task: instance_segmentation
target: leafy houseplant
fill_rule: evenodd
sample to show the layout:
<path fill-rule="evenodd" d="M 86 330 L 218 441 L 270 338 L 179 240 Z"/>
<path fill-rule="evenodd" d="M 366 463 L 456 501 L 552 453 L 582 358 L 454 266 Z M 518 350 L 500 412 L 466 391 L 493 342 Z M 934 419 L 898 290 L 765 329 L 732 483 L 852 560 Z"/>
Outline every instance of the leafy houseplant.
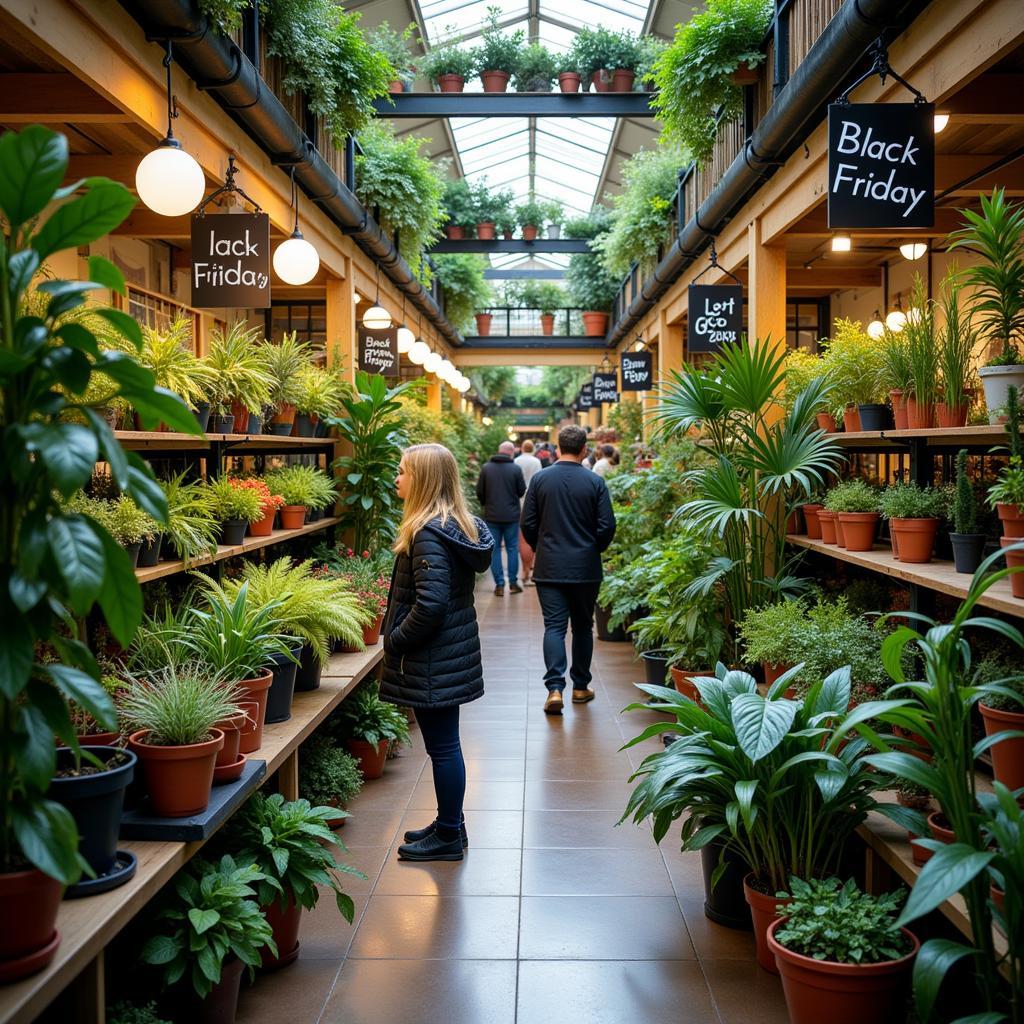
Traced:
<path fill-rule="evenodd" d="M 771 685 L 784 671 L 788 671 L 796 662 L 802 660 L 800 654 L 808 627 L 805 607 L 798 599 L 749 609 L 737 627 L 737 634 L 743 645 L 746 662 L 752 664 L 759 663 L 763 666 L 766 684 Z"/>
<path fill-rule="evenodd" d="M 179 313 L 164 332 L 143 324 L 143 344 L 139 361 L 152 372 L 157 384 L 176 394 L 193 409 L 198 409 L 207 404 L 215 377 L 210 366 L 196 357 L 193 350 L 192 317 Z"/>
<path fill-rule="evenodd" d="M 343 823 L 347 814 L 344 810 L 348 804 L 361 790 L 363 781 L 356 759 L 324 737 L 314 736 L 302 747 L 299 775 L 299 791 L 301 796 L 315 806 L 332 806 L 339 809 L 337 823 Z"/>
<path fill-rule="evenodd" d="M 532 240 L 536 238 L 538 229 L 544 222 L 544 207 L 532 197 L 526 202 L 516 207 L 515 215 L 522 229 L 522 236 L 524 240 Z"/>
<path fill-rule="evenodd" d="M 216 550 L 220 524 L 214 513 L 212 497 L 209 490 L 203 482 L 186 482 L 187 469 L 183 471 L 162 484 L 168 507 L 165 548 L 167 552 L 169 542 L 173 555 L 187 562 L 199 556 Z"/>
<path fill-rule="evenodd" d="M 244 420 L 247 424 L 249 410 L 259 410 L 269 403 L 273 380 L 264 359 L 265 347 L 256 343 L 262 333 L 256 328 L 248 328 L 243 320 L 233 322 L 225 332 L 218 327 L 212 331 L 209 351 L 205 360 L 214 375 L 211 390 L 211 432 L 231 433 L 236 425 L 236 420 Z"/>
<path fill-rule="evenodd" d="M 108 462 L 115 485 L 162 524 L 168 514 L 163 494 L 138 455 L 124 453 L 99 409 L 84 397 L 90 384 L 106 378 L 114 396 L 132 403 L 145 430 L 160 423 L 195 436 L 200 430 L 193 414 L 178 397 L 156 387 L 153 375 L 126 352 L 101 349 L 91 329 L 62 317 L 82 306 L 87 292 L 106 287 L 125 295 L 124 278 L 113 264 L 98 256 L 88 258 L 89 281 L 47 280 L 36 289 L 48 298 L 43 317 L 23 312 L 27 291 L 42 263 L 58 252 L 85 246 L 115 229 L 133 209 L 135 199 L 123 186 L 98 177 L 61 189 L 68 167 L 67 138 L 38 125 L 0 136 L 0 384 L 4 398 L 0 416 L 5 455 L 0 461 L 4 514 L 0 520 L 0 574 L 6 582 L 0 601 L 0 860 L 0 899 L 6 924 L 0 946 L 8 980 L 46 965 L 59 946 L 54 927 L 62 886 L 76 882 L 84 868 L 73 819 L 68 810 L 46 797 L 55 769 L 55 734 L 76 752 L 78 748 L 66 701 L 73 700 L 108 730 L 115 728 L 114 706 L 101 684 L 96 658 L 64 628 L 71 617 L 86 617 L 97 603 L 117 643 L 127 646 L 142 617 L 141 595 L 128 556 L 101 524 L 63 510 L 60 504 L 89 482 L 97 459 Z M 121 311 L 97 307 L 94 313 L 137 352 L 142 340 L 138 323 Z M 54 661 L 39 662 L 35 645 L 52 646 Z M 70 411 L 80 415 L 81 423 L 65 419 Z"/>
<path fill-rule="evenodd" d="M 970 307 L 963 302 L 961 295 L 963 286 L 955 267 L 944 282 L 941 303 L 944 323 L 938 331 L 938 356 L 941 375 L 941 398 L 936 407 L 937 424 L 941 427 L 958 427 L 966 424 L 971 403 L 971 391 L 967 388 L 973 376 L 973 362 L 977 339 Z"/>
<path fill-rule="evenodd" d="M 272 418 L 273 434 L 291 435 L 295 412 L 295 402 L 298 396 L 298 380 L 301 370 L 312 360 L 312 350 L 309 344 L 298 339 L 297 332 L 284 333 L 279 343 L 265 341 L 261 347 L 261 360 L 270 379 L 269 392 L 266 403 L 273 408 Z"/>
<path fill-rule="evenodd" d="M 456 239 L 464 237 L 465 230 L 475 225 L 478 219 L 474 195 L 468 182 L 463 178 L 451 179 L 446 185 L 443 198 L 443 206 L 446 213 L 448 238 Z"/>
<path fill-rule="evenodd" d="M 394 705 L 381 699 L 376 684 L 362 686 L 341 705 L 336 716 L 336 726 L 343 734 L 349 750 L 358 761 L 363 775 L 368 780 L 382 776 L 385 761 L 390 747 L 408 742 L 409 733 L 408 722 L 403 712 Z"/>
<path fill-rule="evenodd" d="M 877 492 L 862 480 L 850 480 L 839 484 L 829 490 L 824 498 L 824 507 L 835 515 L 842 531 L 844 546 L 850 551 L 871 551 L 873 546 L 879 517 Z"/>
<path fill-rule="evenodd" d="M 295 407 L 297 415 L 295 430 L 299 436 L 312 436 L 314 428 L 314 420 L 325 419 L 338 411 L 345 388 L 337 373 L 325 367 L 308 364 L 303 367 L 298 376 Z"/>
<path fill-rule="evenodd" d="M 914 484 L 897 483 L 885 489 L 879 500 L 879 510 L 882 516 L 890 521 L 890 529 L 894 536 L 895 553 L 901 561 L 920 563 L 931 561 L 938 524 L 940 493 L 931 488 L 921 488 Z"/>
<path fill-rule="evenodd" d="M 476 311 L 488 305 L 492 300 L 491 288 L 483 275 L 488 258 L 482 254 L 468 253 L 437 254 L 433 259 L 436 278 L 443 288 L 443 307 L 449 322 L 459 330 L 465 332 L 472 323 Z"/>
<path fill-rule="evenodd" d="M 186 979 L 199 1000 L 213 999 L 229 1008 L 223 1019 L 233 1020 L 242 970 L 248 966 L 250 979 L 261 962 L 260 951 L 265 947 L 276 953 L 271 928 L 255 899 L 255 884 L 266 879 L 255 864 L 238 863 L 228 854 L 215 864 L 198 857 L 176 877 L 173 894 L 156 916 L 159 930 L 144 943 L 140 956 L 143 962 L 163 967 L 163 983 L 169 988 Z"/>
<path fill-rule="evenodd" d="M 481 33 L 481 42 L 475 53 L 475 66 L 483 84 L 484 92 L 504 92 L 512 73 L 517 72 L 526 34 L 521 29 L 506 34 L 498 24 L 502 12 L 500 7 L 488 7 Z"/>
<path fill-rule="evenodd" d="M 595 29 L 585 27 L 578 32 L 573 42 L 571 53 L 573 62 L 582 75 L 585 92 L 591 83 L 597 91 L 630 91 L 640 54 L 637 41 L 634 35 L 628 32 L 618 32 L 602 27 Z M 615 72 L 627 72 L 616 82 L 614 78 Z"/>
<path fill-rule="evenodd" d="M 272 493 L 266 482 L 262 479 L 245 477 L 233 479 L 234 485 L 239 488 L 251 491 L 257 495 L 260 503 L 261 518 L 249 523 L 249 531 L 251 536 L 268 536 L 272 534 L 274 521 L 276 514 L 284 504 L 284 499 L 281 495 Z"/>
<path fill-rule="evenodd" d="M 551 92 L 556 75 L 556 59 L 552 53 L 540 43 L 531 43 L 522 50 L 514 74 L 514 85 L 517 92 Z"/>
<path fill-rule="evenodd" d="M 420 59 L 419 66 L 422 73 L 436 83 L 442 92 L 462 92 L 465 80 L 476 71 L 476 53 L 471 49 L 461 48 L 461 37 L 448 33 L 445 39 L 427 49 L 425 55 Z"/>
<path fill-rule="evenodd" d="M 248 526 L 262 519 L 264 515 L 262 499 L 258 493 L 251 489 L 240 485 L 240 481 L 226 476 L 220 476 L 208 484 L 211 501 L 211 511 L 221 525 L 221 544 L 237 545 L 242 543 Z"/>
<path fill-rule="evenodd" d="M 560 91 L 574 93 L 580 90 L 581 82 L 581 74 L 576 56 L 571 50 L 566 53 L 556 55 L 554 61 L 554 69 L 558 79 Z"/>
<path fill-rule="evenodd" d="M 337 497 L 332 481 L 316 468 L 303 465 L 293 465 L 268 472 L 265 476 L 266 484 L 285 501 L 280 511 L 282 529 L 296 529 L 302 527 L 308 509 L 324 508 L 333 503 Z M 335 419 L 329 418 L 325 421 L 329 425 L 336 423 Z M 350 400 L 345 398 L 343 404 Z"/>
<path fill-rule="evenodd" d="M 962 448 L 958 453 L 956 463 L 956 492 L 954 508 L 954 531 L 950 533 L 956 571 L 962 573 L 973 574 L 982 560 L 986 541 L 985 533 L 978 533 L 978 513 L 977 500 L 968 471 L 968 451 Z"/>
<path fill-rule="evenodd" d="M 392 90 L 396 81 L 401 88 L 397 91 L 403 91 L 411 88 L 415 77 L 414 59 L 409 46 L 416 30 L 415 23 L 411 23 L 400 33 L 391 28 L 386 19 L 368 33 L 368 40 L 371 46 L 385 57 L 394 70 L 395 78 L 389 86 Z"/>
<path fill-rule="evenodd" d="M 771 0 L 708 0 L 705 9 L 677 28 L 673 42 L 657 61 L 654 74 L 657 91 L 653 101 L 663 128 L 664 136 L 682 145 L 699 165 L 706 165 L 713 152 L 719 121 L 727 122 L 739 116 L 742 109 L 742 91 L 731 78 L 742 67 L 754 69 L 765 59 L 760 44 L 771 20 L 772 6 Z"/>

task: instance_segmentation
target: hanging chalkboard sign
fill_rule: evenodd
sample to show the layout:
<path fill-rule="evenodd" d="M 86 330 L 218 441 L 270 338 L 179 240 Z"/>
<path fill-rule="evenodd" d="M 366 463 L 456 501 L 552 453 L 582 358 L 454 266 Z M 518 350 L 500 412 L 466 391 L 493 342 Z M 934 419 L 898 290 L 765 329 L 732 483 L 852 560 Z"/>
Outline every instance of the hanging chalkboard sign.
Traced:
<path fill-rule="evenodd" d="M 371 329 L 360 327 L 358 334 L 359 369 L 371 373 L 376 373 L 386 376 L 397 375 L 398 356 L 397 341 L 397 328 Z"/>
<path fill-rule="evenodd" d="M 596 372 L 592 378 L 593 398 L 594 404 L 611 404 L 619 401 L 617 373 L 613 372 Z"/>
<path fill-rule="evenodd" d="M 644 350 L 643 352 L 622 352 L 620 366 L 623 391 L 645 391 L 651 389 L 653 385 L 653 354 Z"/>
<path fill-rule="evenodd" d="M 191 269 L 191 306 L 199 308 L 269 308 L 271 303 L 270 268 L 270 234 L 269 215 L 261 213 L 193 215 L 191 223 L 192 256 Z"/>
<path fill-rule="evenodd" d="M 716 352 L 722 345 L 739 342 L 743 329 L 743 290 L 741 285 L 704 285 L 692 284 L 688 290 L 688 323 L 687 352 L 692 353 Z"/>
<path fill-rule="evenodd" d="M 935 161 L 934 103 L 892 104 L 854 104 L 834 103 L 828 108 L 828 224 L 830 229 L 885 228 L 931 228 L 934 224 Z"/>
<path fill-rule="evenodd" d="M 587 382 L 581 386 L 578 402 L 578 408 L 581 410 L 588 410 L 594 407 L 593 385 L 592 382 Z"/>

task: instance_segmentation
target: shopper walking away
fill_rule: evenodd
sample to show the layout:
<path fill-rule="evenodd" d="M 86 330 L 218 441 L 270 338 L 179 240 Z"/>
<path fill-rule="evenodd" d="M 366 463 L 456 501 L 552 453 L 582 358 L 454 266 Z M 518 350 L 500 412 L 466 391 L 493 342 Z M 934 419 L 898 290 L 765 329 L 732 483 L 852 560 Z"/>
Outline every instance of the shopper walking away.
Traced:
<path fill-rule="evenodd" d="M 615 460 L 616 452 L 614 447 L 610 444 L 605 444 L 600 447 L 600 457 L 593 467 L 594 472 L 603 478 L 611 468 L 616 464 Z"/>
<path fill-rule="evenodd" d="M 384 657 L 380 695 L 393 703 L 413 708 L 431 762 L 438 814 L 429 826 L 404 833 L 406 842 L 398 850 L 399 859 L 459 861 L 468 842 L 462 810 L 466 785 L 466 773 L 459 735 L 459 707 L 484 695 L 479 633 L 474 606 L 475 575 L 489 564 L 492 542 L 484 523 L 470 514 L 462 491 L 458 465 L 451 451 L 439 444 L 421 444 L 408 447 L 402 457 L 396 482 L 398 496 L 404 503 L 403 516 L 394 548 L 396 558 L 384 628 Z"/>
<path fill-rule="evenodd" d="M 566 667 L 565 637 L 570 623 L 572 627 L 572 662 L 570 672 L 573 703 L 586 703 L 593 698 L 590 669 L 593 652 L 593 613 L 602 576 L 601 555 L 614 538 L 615 521 L 607 486 L 600 476 L 588 471 L 580 464 L 586 447 L 586 433 L 579 427 L 571 424 L 559 432 L 559 460 L 533 477 L 524 505 L 521 526 L 526 540 L 536 551 L 534 575 L 545 624 L 543 648 L 546 671 L 544 679 L 548 694 L 543 710 L 549 714 L 562 714 Z"/>
<path fill-rule="evenodd" d="M 483 510 L 483 517 L 493 537 L 494 544 L 491 560 L 491 568 L 497 596 L 503 596 L 505 580 L 500 547 L 504 543 L 507 556 L 510 593 L 521 593 L 522 589 L 518 583 L 520 499 L 527 490 L 522 470 L 513 461 L 514 445 L 508 440 L 499 445 L 498 452 L 481 468 L 476 487 L 476 494 Z"/>
<path fill-rule="evenodd" d="M 527 439 L 523 442 L 521 454 L 516 457 L 514 461 L 521 470 L 528 490 L 532 478 L 542 467 L 541 461 L 534 453 L 534 444 L 532 440 Z M 534 550 L 526 541 L 520 529 L 519 538 L 519 551 L 522 570 L 522 581 L 524 586 L 533 586 L 534 582 L 531 578 L 534 561 Z"/>

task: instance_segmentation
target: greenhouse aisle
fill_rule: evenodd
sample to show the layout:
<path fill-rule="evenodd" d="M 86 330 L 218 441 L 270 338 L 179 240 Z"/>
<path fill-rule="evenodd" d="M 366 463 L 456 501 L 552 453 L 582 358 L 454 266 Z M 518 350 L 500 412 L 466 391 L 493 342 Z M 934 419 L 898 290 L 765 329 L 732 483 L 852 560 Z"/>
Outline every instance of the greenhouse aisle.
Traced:
<path fill-rule="evenodd" d="M 396 861 L 394 850 L 400 832 L 429 822 L 435 809 L 429 769 L 416 731 L 413 746 L 389 764 L 383 779 L 366 784 L 341 835 L 350 852 L 346 859 L 369 876 L 350 885 L 356 901 L 355 928 L 340 919 L 329 895 L 305 918 L 299 961 L 242 994 L 238 1023 L 423 1024 L 562 1024 L 569 1019 L 594 1024 L 680 1024 L 785 1024 L 787 1016 L 779 982 L 755 966 L 752 936 L 713 925 L 703 916 L 699 858 L 683 854 L 667 839 L 659 850 L 647 827 L 614 826 L 628 799 L 630 766 L 644 754 L 617 752 L 625 737 L 640 731 L 653 715 L 618 712 L 639 693 L 631 685 L 639 670 L 628 644 L 595 643 L 595 701 L 581 707 L 568 706 L 561 720 L 542 714 L 541 615 L 534 590 L 497 599 L 482 581 L 477 592 L 485 664 L 486 696 L 464 709 L 463 740 L 469 780 L 465 810 L 471 845 L 462 864 L 415 865 Z"/>

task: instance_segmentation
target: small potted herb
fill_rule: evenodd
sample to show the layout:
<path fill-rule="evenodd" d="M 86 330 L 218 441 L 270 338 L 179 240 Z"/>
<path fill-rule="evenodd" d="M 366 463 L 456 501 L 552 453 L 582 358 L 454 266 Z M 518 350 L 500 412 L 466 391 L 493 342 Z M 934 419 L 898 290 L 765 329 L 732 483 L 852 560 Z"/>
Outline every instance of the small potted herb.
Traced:
<path fill-rule="evenodd" d="M 800 658 L 800 653 L 808 627 L 806 608 L 800 601 L 790 600 L 748 610 L 738 625 L 737 632 L 744 645 L 745 660 L 749 664 L 761 664 L 765 684 L 770 686 Z"/>
<path fill-rule="evenodd" d="M 559 56 L 556 60 L 555 65 L 560 92 L 565 93 L 575 93 L 580 90 L 581 80 L 581 75 L 577 61 L 573 53 L 570 52 Z"/>
<path fill-rule="evenodd" d="M 953 511 L 954 529 L 950 534 L 956 572 L 973 575 L 983 559 L 986 540 L 986 535 L 977 531 L 978 505 L 973 486 L 968 473 L 968 450 L 962 449 L 958 452 L 956 464 L 956 487 Z"/>
<path fill-rule="evenodd" d="M 256 898 L 256 885 L 269 880 L 254 863 L 224 855 L 217 864 L 197 857 L 176 876 L 174 886 L 155 919 L 156 932 L 147 939 L 139 956 L 144 963 L 162 967 L 165 987 L 187 987 L 188 1018 L 202 1024 L 229 1024 L 235 1017 L 242 973 L 247 967 L 251 979 L 265 949 L 276 955 L 272 930 Z"/>
<path fill-rule="evenodd" d="M 326 822 L 334 831 L 342 827 L 349 814 L 345 809 L 362 788 L 363 780 L 357 759 L 334 744 L 329 737 L 315 735 L 302 746 L 300 758 L 299 781 L 299 794 L 314 806 L 327 806 L 337 809 L 337 814 Z"/>
<path fill-rule="evenodd" d="M 316 471 L 310 466 L 294 465 L 267 473 L 264 478 L 271 490 L 284 498 L 284 504 L 280 510 L 280 521 L 282 529 L 299 529 L 304 525 L 309 507 L 315 499 L 316 491 L 312 476 Z"/>
<path fill-rule="evenodd" d="M 368 780 L 380 778 L 383 772 L 389 749 L 392 744 L 401 744 L 408 741 L 408 720 L 402 711 L 394 705 L 380 698 L 376 684 L 371 683 L 362 686 L 342 703 L 335 720 L 335 727 L 344 735 L 348 749 L 357 759 L 364 778 Z"/>
<path fill-rule="evenodd" d="M 536 239 L 539 227 L 543 222 L 545 212 L 543 206 L 532 198 L 527 202 L 516 207 L 516 217 L 522 229 L 522 238 L 528 242 Z"/>
<path fill-rule="evenodd" d="M 476 67 L 476 55 L 474 50 L 461 48 L 461 37 L 449 35 L 446 39 L 430 47 L 419 62 L 419 68 L 424 75 L 436 83 L 440 92 L 462 92 L 466 79 L 472 75 Z"/>
<path fill-rule="evenodd" d="M 540 43 L 531 43 L 522 50 L 514 76 L 514 84 L 517 92 L 551 92 L 556 74 L 556 65 L 555 58 L 549 50 Z"/>
<path fill-rule="evenodd" d="M 564 206 L 560 202 L 554 201 L 544 203 L 545 216 L 545 220 L 547 224 L 547 229 L 546 234 L 549 239 L 556 240 L 560 238 L 562 224 L 565 218 Z"/>
<path fill-rule="evenodd" d="M 498 24 L 502 12 L 500 7 L 488 7 L 481 33 L 481 43 L 475 52 L 475 66 L 486 93 L 505 93 L 511 75 L 518 70 L 520 58 L 526 37 L 522 29 L 506 34 Z"/>
<path fill-rule="evenodd" d="M 878 492 L 862 480 L 851 480 L 840 483 L 828 491 L 823 505 L 836 516 L 837 543 L 851 551 L 872 551 L 879 519 L 878 504 Z"/>
<path fill-rule="evenodd" d="M 264 515 L 262 498 L 256 491 L 243 485 L 237 479 L 221 475 L 208 484 L 214 517 L 221 523 L 220 545 L 237 546 L 243 542 L 249 525 L 262 519 Z"/>
<path fill-rule="evenodd" d="M 932 488 L 922 488 L 915 484 L 898 483 L 884 489 L 879 500 L 879 509 L 882 516 L 888 520 L 893 536 L 895 552 L 899 560 L 911 563 L 929 563 L 932 558 L 939 519 L 939 494 Z"/>
<path fill-rule="evenodd" d="M 860 891 L 852 879 L 841 885 L 837 878 L 805 880 L 790 878 L 790 901 L 784 917 L 770 925 L 767 941 L 780 971 L 791 1024 L 820 1024 L 824 1021 L 882 1021 L 902 1019 L 904 1000 L 909 989 L 912 966 L 920 944 L 911 931 L 896 924 L 903 897 L 899 892 L 875 896 Z"/>

